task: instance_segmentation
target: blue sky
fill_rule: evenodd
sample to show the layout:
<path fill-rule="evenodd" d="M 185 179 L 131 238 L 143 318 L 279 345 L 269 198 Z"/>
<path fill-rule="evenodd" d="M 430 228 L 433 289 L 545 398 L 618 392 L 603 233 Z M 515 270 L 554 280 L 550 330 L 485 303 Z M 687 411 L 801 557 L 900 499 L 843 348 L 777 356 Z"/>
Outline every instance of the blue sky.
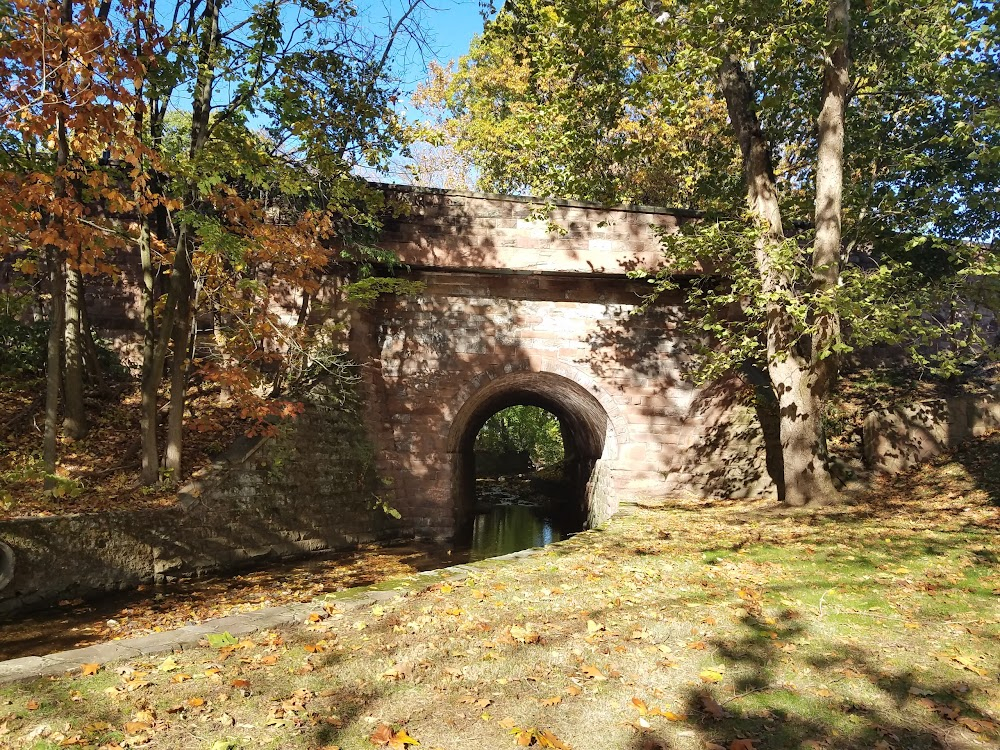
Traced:
<path fill-rule="evenodd" d="M 435 4 L 434 9 L 427 12 L 426 19 L 433 38 L 435 59 L 443 64 L 452 59 L 456 59 L 467 52 L 473 35 L 483 31 L 483 18 L 477 0 L 442 0 L 441 4 Z"/>

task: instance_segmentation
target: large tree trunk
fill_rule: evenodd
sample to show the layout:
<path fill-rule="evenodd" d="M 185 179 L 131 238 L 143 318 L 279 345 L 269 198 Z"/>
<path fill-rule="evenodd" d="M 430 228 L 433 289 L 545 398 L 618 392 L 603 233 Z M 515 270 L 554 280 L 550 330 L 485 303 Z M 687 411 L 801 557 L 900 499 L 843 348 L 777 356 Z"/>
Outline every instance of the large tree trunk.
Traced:
<path fill-rule="evenodd" d="M 63 425 L 66 435 L 73 440 L 82 438 L 87 433 L 87 428 L 83 392 L 84 356 L 81 308 L 83 291 L 82 280 L 79 268 L 71 261 L 66 264 L 65 315 L 65 336 L 64 421 Z"/>
<path fill-rule="evenodd" d="M 822 303 L 812 321 L 815 329 L 812 339 L 812 359 L 816 366 L 818 382 L 825 395 L 834 387 L 837 376 L 839 356 L 836 346 L 840 341 L 840 319 L 834 298 L 838 288 L 842 247 L 841 215 L 842 211 L 844 140 L 850 64 L 849 46 L 850 0 L 830 0 L 826 26 L 835 41 L 825 57 L 821 112 L 818 119 L 818 148 L 816 178 L 815 224 L 816 233 L 813 250 L 813 292 Z"/>
<path fill-rule="evenodd" d="M 791 278 L 774 260 L 774 252 L 785 239 L 769 145 L 763 133 L 753 107 L 753 91 L 739 62 L 734 56 L 727 56 L 720 67 L 719 82 L 743 158 L 748 203 L 752 214 L 762 222 L 764 231 L 757 243 L 756 260 L 764 294 L 771 299 L 767 307 L 766 342 L 767 369 L 779 407 L 780 435 L 784 480 L 778 491 L 784 502 L 791 505 L 822 504 L 836 498 L 837 492 L 831 476 L 822 421 L 823 405 L 826 393 L 814 370 L 812 358 L 800 351 L 799 334 L 786 306 L 797 294 Z"/>

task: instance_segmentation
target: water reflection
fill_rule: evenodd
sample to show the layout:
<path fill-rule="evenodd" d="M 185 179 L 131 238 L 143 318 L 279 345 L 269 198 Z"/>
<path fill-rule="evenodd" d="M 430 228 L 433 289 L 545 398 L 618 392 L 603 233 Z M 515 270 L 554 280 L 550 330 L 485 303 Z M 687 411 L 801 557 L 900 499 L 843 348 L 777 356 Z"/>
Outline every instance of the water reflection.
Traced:
<path fill-rule="evenodd" d="M 474 561 L 502 555 L 534 547 L 543 546 L 560 540 L 561 535 L 551 519 L 545 518 L 540 509 L 532 506 L 511 504 L 494 506 L 485 512 L 477 514 L 473 522 L 470 561 Z"/>

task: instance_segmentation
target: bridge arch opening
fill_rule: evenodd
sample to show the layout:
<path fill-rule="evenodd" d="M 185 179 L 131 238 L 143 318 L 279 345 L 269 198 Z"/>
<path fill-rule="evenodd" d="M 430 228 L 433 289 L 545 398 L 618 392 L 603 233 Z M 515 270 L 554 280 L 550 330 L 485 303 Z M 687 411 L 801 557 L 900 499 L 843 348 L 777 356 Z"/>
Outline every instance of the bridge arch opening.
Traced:
<path fill-rule="evenodd" d="M 555 416 L 559 423 L 564 452 L 561 502 L 557 502 L 552 509 L 562 527 L 589 528 L 605 520 L 614 511 L 610 482 L 610 470 L 618 451 L 618 441 L 609 415 L 595 394 L 570 378 L 550 372 L 512 372 L 490 380 L 469 396 L 454 419 L 449 434 L 448 449 L 452 472 L 452 495 L 457 535 L 468 537 L 471 533 L 476 501 L 476 463 L 475 444 L 477 435 L 490 417 L 511 406 L 522 405 L 539 407 Z"/>

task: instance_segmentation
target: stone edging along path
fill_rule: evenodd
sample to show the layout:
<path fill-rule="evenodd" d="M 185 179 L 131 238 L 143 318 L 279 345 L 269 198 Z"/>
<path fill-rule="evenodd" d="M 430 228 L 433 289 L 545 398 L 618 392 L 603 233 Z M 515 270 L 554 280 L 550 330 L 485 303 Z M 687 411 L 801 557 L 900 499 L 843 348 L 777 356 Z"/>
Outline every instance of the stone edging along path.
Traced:
<path fill-rule="evenodd" d="M 0 684 L 49 676 L 70 676 L 85 664 L 114 662 L 197 647 L 209 634 L 228 632 L 235 636 L 305 622 L 321 602 L 333 602 L 353 610 L 421 590 L 437 579 L 461 580 L 475 573 L 477 563 L 467 563 L 444 568 L 420 572 L 406 578 L 389 580 L 369 586 L 347 589 L 310 602 L 284 605 L 207 620 L 199 624 L 186 626 L 173 630 L 98 644 L 41 656 L 28 656 L 0 662 Z M 533 548 L 481 561 L 489 563 L 532 556 L 544 548 Z"/>

